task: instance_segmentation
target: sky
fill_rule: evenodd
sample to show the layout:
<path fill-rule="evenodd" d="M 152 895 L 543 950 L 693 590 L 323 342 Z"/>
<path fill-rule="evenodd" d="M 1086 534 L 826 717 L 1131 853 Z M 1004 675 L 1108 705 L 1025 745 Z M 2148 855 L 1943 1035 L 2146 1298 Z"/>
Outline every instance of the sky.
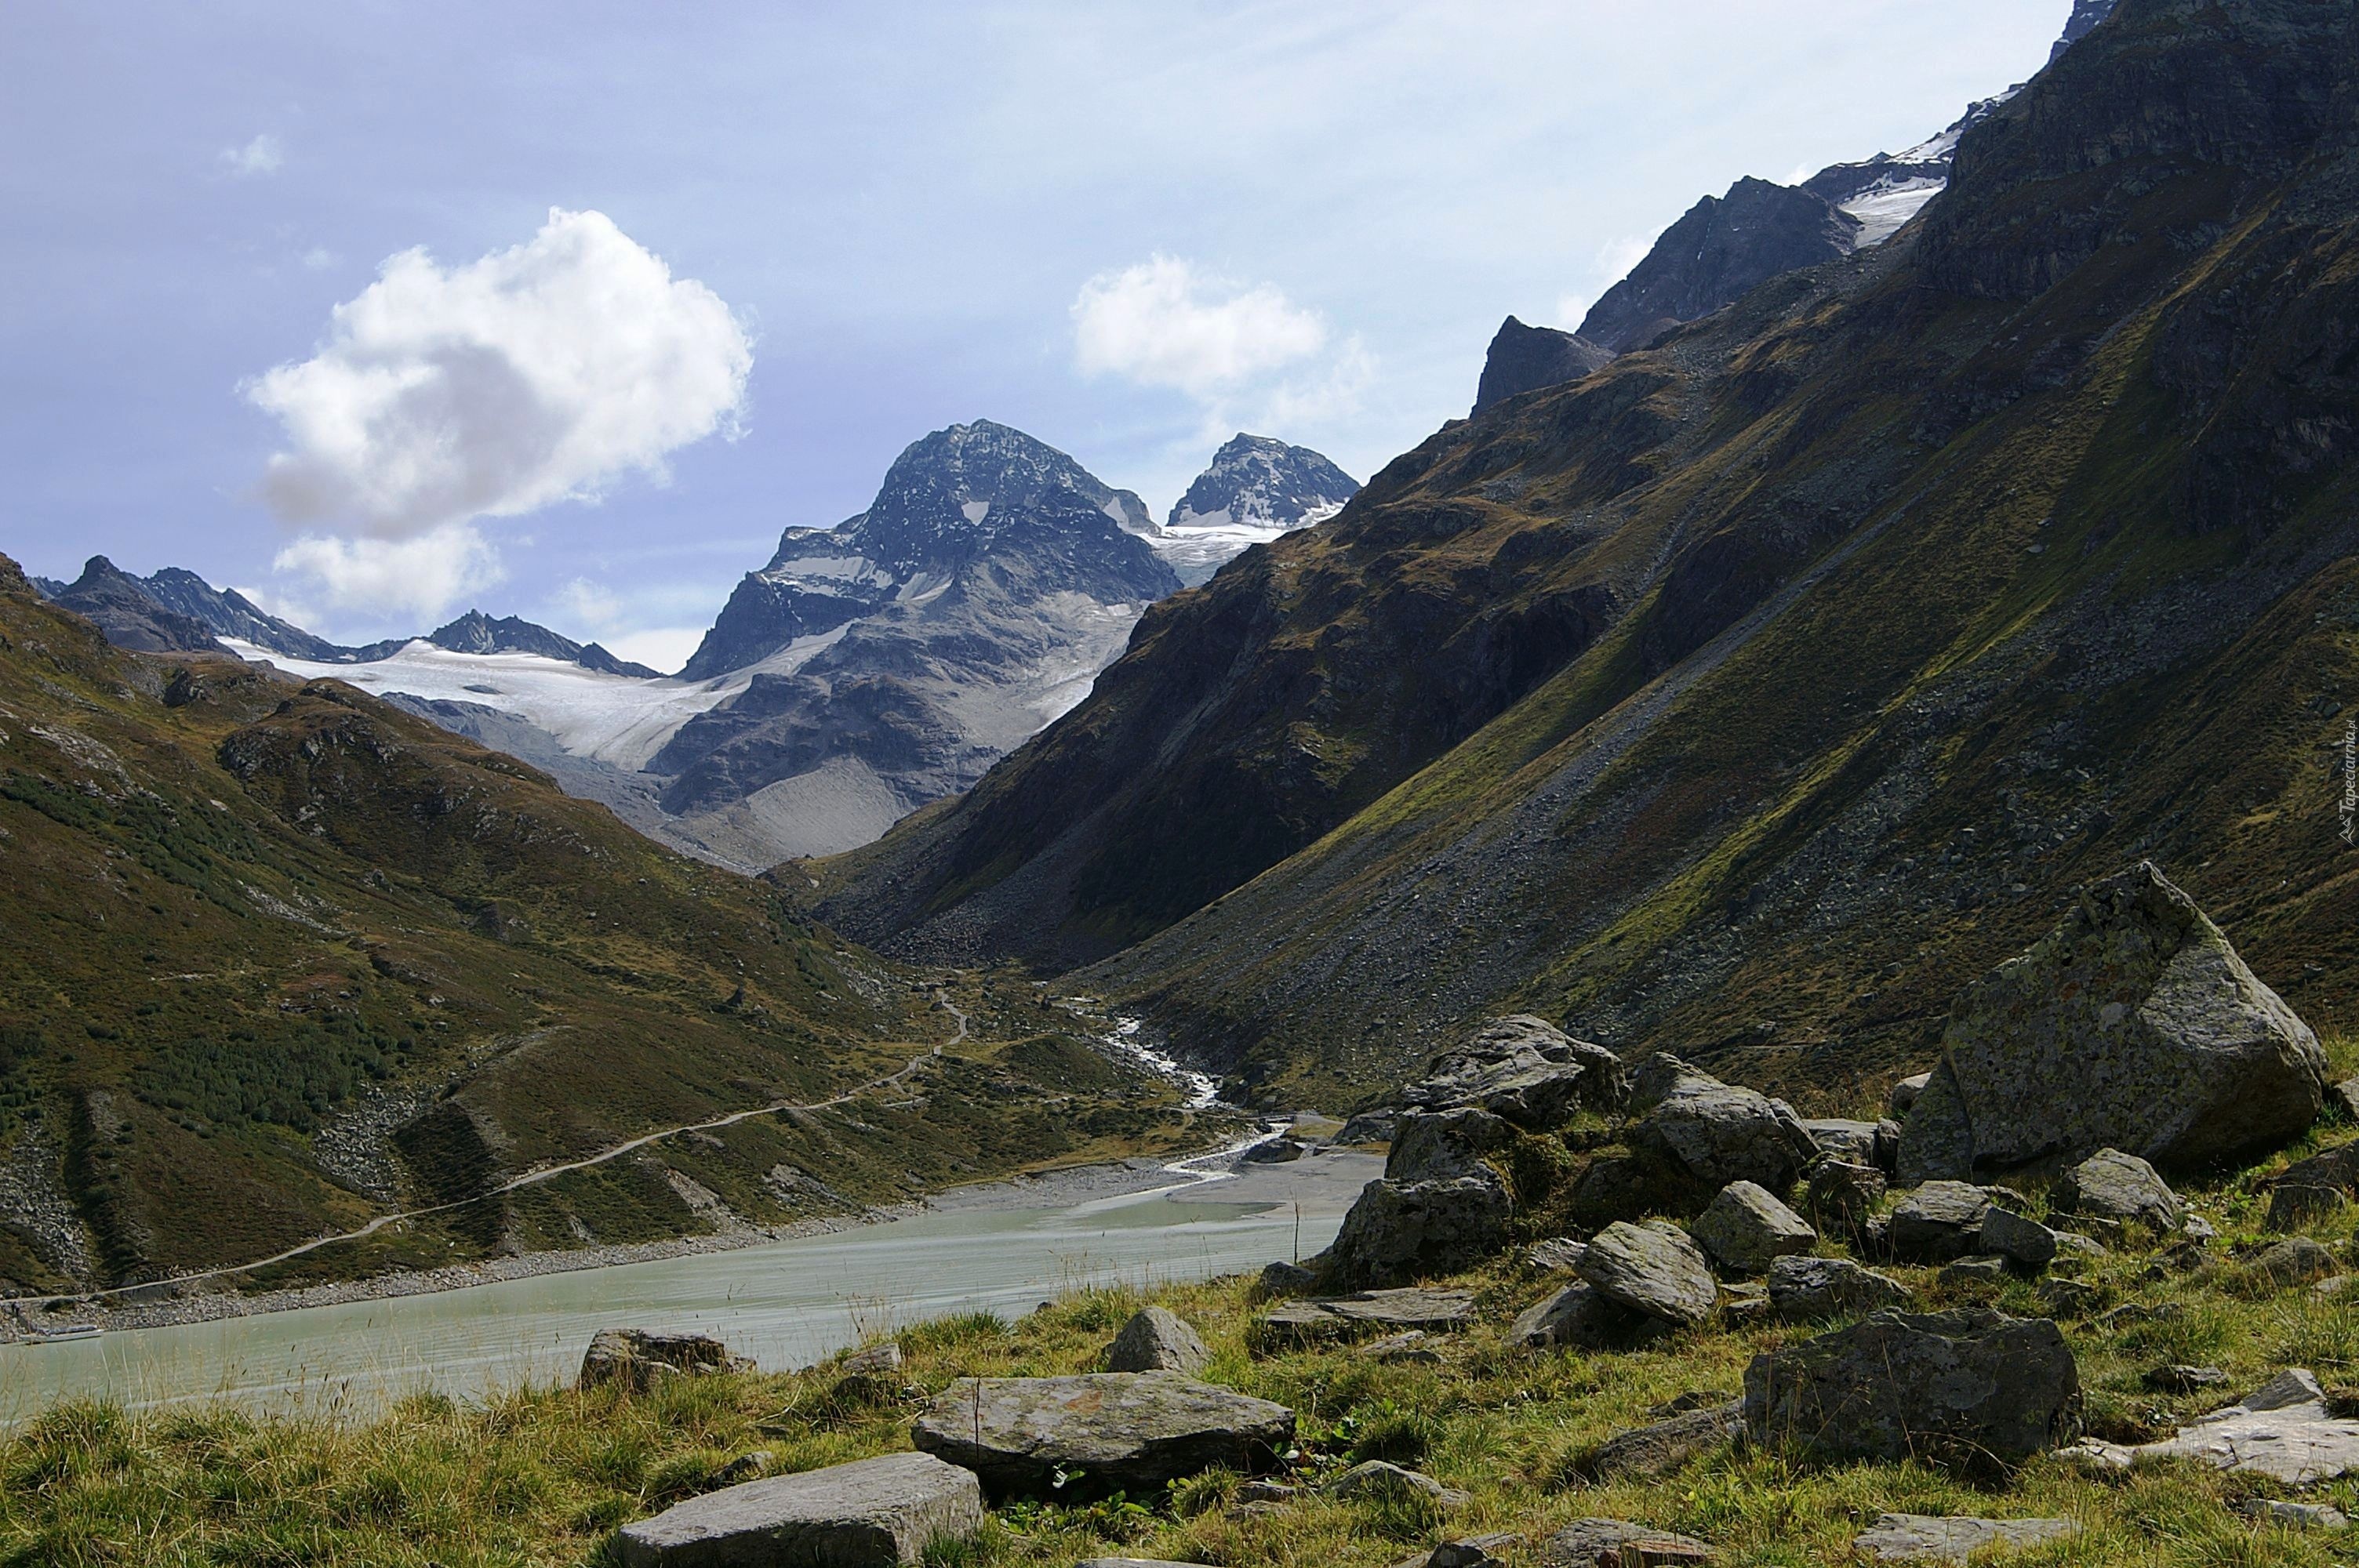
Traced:
<path fill-rule="evenodd" d="M 1693 201 L 1749 174 L 1780 180 L 1916 143 L 2044 63 L 2070 0 L 1557 0 L 1553 3 L 930 4 L 288 3 L 16 0 L 0 9 L 0 548 L 35 573 L 71 579 L 93 553 L 139 573 L 181 565 L 340 641 L 421 633 L 471 607 L 525 616 L 666 669 L 682 662 L 739 576 L 764 564 L 785 526 L 828 526 L 863 509 L 895 455 L 931 429 L 984 416 L 1027 429 L 1164 514 L 1220 442 L 1240 428 L 1317 448 L 1362 479 L 1468 409 L 1487 341 L 1505 315 L 1566 328 Z"/>

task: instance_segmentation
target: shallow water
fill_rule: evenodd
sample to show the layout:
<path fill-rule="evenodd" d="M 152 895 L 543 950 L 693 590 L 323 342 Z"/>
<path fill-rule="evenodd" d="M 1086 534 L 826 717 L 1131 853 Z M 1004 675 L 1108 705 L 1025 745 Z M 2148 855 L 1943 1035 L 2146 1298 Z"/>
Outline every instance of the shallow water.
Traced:
<path fill-rule="evenodd" d="M 63 1397 L 104 1395 L 141 1407 L 226 1397 L 252 1406 L 364 1415 L 405 1394 L 429 1390 L 462 1398 L 571 1376 L 592 1333 L 611 1325 L 712 1333 L 767 1370 L 797 1368 L 870 1335 L 950 1313 L 989 1309 L 1014 1317 L 1064 1290 L 1085 1284 L 1170 1282 L 1247 1271 L 1296 1251 L 1307 1256 L 1331 1242 L 1358 1184 L 1380 1173 L 1379 1160 L 1333 1152 L 1294 1165 L 1250 1167 L 1193 1185 L 1041 1208 L 965 1208 L 708 1255 L 552 1274 L 452 1291 L 149 1329 L 116 1330 L 86 1341 L 0 1346 L 0 1422 L 19 1421 Z"/>

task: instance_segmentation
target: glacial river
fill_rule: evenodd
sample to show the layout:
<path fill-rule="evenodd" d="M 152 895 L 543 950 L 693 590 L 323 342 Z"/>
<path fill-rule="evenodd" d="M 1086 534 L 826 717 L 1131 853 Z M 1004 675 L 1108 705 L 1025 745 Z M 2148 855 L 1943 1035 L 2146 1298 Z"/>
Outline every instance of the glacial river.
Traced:
<path fill-rule="evenodd" d="M 570 1379 L 592 1333 L 609 1325 L 712 1333 L 766 1369 L 792 1369 L 874 1334 L 950 1313 L 985 1309 L 1017 1316 L 1060 1292 L 1085 1284 L 1179 1281 L 1247 1270 L 1327 1246 L 1360 1185 L 1382 1173 L 1379 1157 L 1330 1151 L 1290 1164 L 1255 1165 L 1212 1158 L 1173 1168 L 1170 1185 L 1140 1193 L 1026 1208 L 1020 1197 L 950 1206 L 899 1220 L 706 1255 L 559 1273 L 431 1293 L 105 1334 L 88 1340 L 0 1346 L 0 1424 L 21 1420 L 64 1397 L 105 1395 L 139 1407 L 224 1397 L 255 1406 L 364 1416 L 408 1392 L 433 1390 L 462 1399 L 520 1384 Z"/>

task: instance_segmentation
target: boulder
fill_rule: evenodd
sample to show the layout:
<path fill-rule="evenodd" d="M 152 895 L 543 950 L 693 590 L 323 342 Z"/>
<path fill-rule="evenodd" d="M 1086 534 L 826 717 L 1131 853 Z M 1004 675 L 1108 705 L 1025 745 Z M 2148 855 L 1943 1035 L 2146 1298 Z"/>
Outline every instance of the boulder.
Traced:
<path fill-rule="evenodd" d="M 1765 1274 L 1776 1258 L 1810 1251 L 1819 1240 L 1815 1230 L 1772 1194 L 1754 1183 L 1741 1182 L 1726 1185 L 1690 1227 L 1690 1234 L 1714 1263 L 1734 1274 L 1750 1275 Z"/>
<path fill-rule="evenodd" d="M 1683 1232 L 1666 1223 L 1633 1224 L 1618 1221 L 1593 1237 L 1577 1269 L 1579 1276 L 1609 1299 L 1641 1314 L 1677 1325 L 1697 1325 L 1711 1316 L 1718 1303 L 1718 1286 L 1705 1256 Z"/>
<path fill-rule="evenodd" d="M 1909 1291 L 1900 1281 L 1845 1259 L 1788 1256 L 1773 1261 L 1767 1288 L 1772 1310 L 1779 1317 L 1792 1321 L 1876 1311 L 1898 1305 L 1908 1300 Z"/>
<path fill-rule="evenodd" d="M 2343 1080 L 2332 1086 L 2329 1092 L 2329 1106 L 2347 1119 L 2359 1119 L 2359 1076 Z"/>
<path fill-rule="evenodd" d="M 1577 1519 L 1558 1531 L 1542 1548 L 1540 1560 L 1545 1568 L 1621 1568 L 1628 1561 L 1622 1550 L 1629 1546 L 1664 1548 L 1652 1555 L 1652 1562 L 1707 1562 L 1712 1552 L 1705 1541 L 1616 1519 Z M 1636 1560 L 1643 1564 L 1650 1560 L 1643 1555 Z"/>
<path fill-rule="evenodd" d="M 2052 1205 L 2060 1213 L 2164 1232 L 2179 1228 L 2184 1213 L 2176 1195 L 2147 1160 L 2106 1147 L 2063 1172 L 2051 1195 Z"/>
<path fill-rule="evenodd" d="M 1933 1181 L 1907 1193 L 1891 1213 L 1887 1242 L 1894 1255 L 1903 1260 L 1922 1263 L 1942 1263 L 1975 1252 L 1991 1204 L 1981 1189 L 1960 1182 Z"/>
<path fill-rule="evenodd" d="M 1979 1249 L 1982 1253 L 1999 1256 L 2017 1265 L 2036 1270 L 2054 1260 L 2059 1249 L 2056 1234 L 2038 1222 L 1994 1205 L 1985 1214 L 1979 1231 Z"/>
<path fill-rule="evenodd" d="M 1382 1108 L 1353 1114 L 1332 1140 L 1338 1145 L 1349 1146 L 1390 1143 L 1395 1134 L 1400 1114 L 1397 1109 Z"/>
<path fill-rule="evenodd" d="M 1574 1186 L 1571 1218 L 1592 1229 L 1620 1220 L 1635 1220 L 1651 1215 L 1690 1215 L 1698 1212 L 1718 1192 L 1718 1184 L 1706 1184 L 1669 1155 L 1654 1149 L 1611 1148 L 1594 1152 Z"/>
<path fill-rule="evenodd" d="M 1265 1265 L 1258 1277 L 1256 1288 L 1257 1293 L 1265 1299 L 1295 1295 L 1317 1288 L 1319 1278 L 1317 1271 L 1297 1262 L 1277 1260 Z"/>
<path fill-rule="evenodd" d="M 1409 1560 L 1422 1568 L 1495 1568 L 1500 1561 L 1498 1553 L 1511 1552 L 1522 1544 L 1522 1537 L 1509 1532 L 1493 1532 L 1444 1542 L 1421 1559 Z"/>
<path fill-rule="evenodd" d="M 1659 1055 L 1647 1088 L 1659 1096 L 1626 1131 L 1631 1144 L 1665 1154 L 1696 1180 L 1715 1190 L 1734 1181 L 1751 1181 L 1776 1193 L 1785 1191 L 1801 1171 L 1821 1155 L 1817 1143 L 1792 1108 L 1747 1088 L 1724 1084 L 1672 1058 Z"/>
<path fill-rule="evenodd" d="M 1461 1108 L 1440 1112 L 1406 1112 L 1399 1118 L 1387 1156 L 1385 1177 L 1401 1183 L 1494 1175 L 1484 1157 L 1511 1142 L 1516 1130 L 1505 1119 L 1481 1108 Z"/>
<path fill-rule="evenodd" d="M 1329 1251 L 1331 1272 L 1337 1282 L 1349 1285 L 1380 1285 L 1412 1278 L 1461 1271 L 1505 1248 L 1513 1204 L 1501 1178 L 1487 1173 L 1445 1180 L 1403 1183 L 1385 1178 L 1369 1184 L 1354 1202 Z"/>
<path fill-rule="evenodd" d="M 1553 1238 L 1533 1244 L 1526 1253 L 1527 1261 L 1534 1269 L 1551 1272 L 1570 1271 L 1575 1268 L 1586 1249 L 1586 1243 L 1566 1238 Z"/>
<path fill-rule="evenodd" d="M 1932 1077 L 1931 1072 L 1924 1072 L 1897 1080 L 1888 1094 L 1886 1109 L 1893 1119 L 1903 1121 Z"/>
<path fill-rule="evenodd" d="M 899 1453 L 802 1473 L 754 1481 L 695 1497 L 652 1518 L 625 1526 L 616 1536 L 615 1553 L 625 1568 L 759 1568 L 784 1562 L 818 1568 L 880 1568 L 918 1563 L 930 1543 L 972 1536 L 985 1522 L 981 1490 L 974 1474 L 923 1453 Z"/>
<path fill-rule="evenodd" d="M 2280 1182 L 2271 1187 L 2264 1227 L 2276 1231 L 2295 1230 L 2332 1217 L 2346 1205 L 2346 1195 L 2339 1188 Z"/>
<path fill-rule="evenodd" d="M 1946 1288 L 1966 1285 L 1993 1286 L 2004 1282 L 2008 1273 L 2009 1260 L 2001 1255 L 1972 1255 L 1955 1260 L 1942 1267 L 1936 1281 Z"/>
<path fill-rule="evenodd" d="M 1854 1539 L 1854 1550 L 1874 1562 L 1908 1562 L 1962 1564 L 1992 1555 L 2021 1550 L 2076 1534 L 2082 1527 L 2075 1520 L 2058 1519 L 1993 1519 L 1969 1517 L 1939 1517 L 1888 1513 L 1880 1515 L 1872 1529 Z"/>
<path fill-rule="evenodd" d="M 1859 1165 L 1876 1166 L 1878 1123 L 1838 1119 L 1806 1119 L 1802 1124 L 1808 1131 L 1821 1157 Z"/>
<path fill-rule="evenodd" d="M 614 1383 L 641 1393 L 663 1377 L 750 1369 L 752 1362 L 732 1356 L 720 1339 L 702 1335 L 669 1335 L 635 1328 L 599 1330 L 593 1335 L 579 1370 L 576 1386 L 585 1389 Z"/>
<path fill-rule="evenodd" d="M 2255 1274 L 2280 1287 L 2313 1283 L 2334 1276 L 2341 1271 L 2332 1253 L 2320 1244 L 2306 1238 L 2292 1238 L 2268 1246 L 2250 1259 L 2245 1266 Z"/>
<path fill-rule="evenodd" d="M 1435 1057 L 1420 1080 L 1406 1087 L 1400 1098 L 1406 1107 L 1430 1109 L 1469 1107 L 1484 1109 L 1533 1131 L 1553 1129 L 1582 1107 L 1607 1112 L 1618 1108 L 1625 1092 L 1626 1074 L 1619 1059 L 1603 1046 L 1573 1039 L 1543 1020 L 1527 1014 L 1491 1020 L 1463 1044 Z"/>
<path fill-rule="evenodd" d="M 1881 1206 L 1888 1186 L 1885 1173 L 1878 1168 L 1829 1160 L 1819 1162 L 1810 1172 L 1806 1206 L 1820 1226 L 1854 1236 Z"/>
<path fill-rule="evenodd" d="M 1334 1498 L 1421 1502 L 1444 1509 L 1462 1507 L 1468 1499 L 1466 1493 L 1445 1487 L 1430 1476 L 1383 1460 L 1371 1460 L 1355 1465 L 1329 1483 L 1326 1489 Z"/>
<path fill-rule="evenodd" d="M 1432 1336 L 1423 1330 L 1414 1329 L 1362 1345 L 1354 1353 L 1362 1358 L 1382 1364 L 1410 1365 L 1440 1365 L 1444 1358 L 1432 1344 Z"/>
<path fill-rule="evenodd" d="M 1662 1319 L 1633 1310 L 1612 1300 L 1586 1282 L 1578 1282 L 1555 1292 L 1519 1314 L 1507 1330 L 1507 1343 L 1527 1348 L 1540 1349 L 1571 1346 L 1592 1349 L 1628 1347 L 1666 1333 L 1671 1325 Z"/>
<path fill-rule="evenodd" d="M 2313 1032 L 2245 966 L 2216 925 L 2151 864 L 2142 864 L 2090 887 L 2062 924 L 2030 949 L 1965 989 L 1954 1004 L 1932 1076 L 1909 1110 L 1899 1156 L 1902 1181 L 1962 1180 L 2114 1147 L 2169 1166 L 2216 1164 L 2298 1137 L 2320 1114 L 2326 1088 L 2325 1062 Z"/>
<path fill-rule="evenodd" d="M 1148 1306 L 1133 1316 L 1109 1346 L 1106 1355 L 1106 1369 L 1115 1372 L 1174 1371 L 1192 1374 L 1201 1370 L 1211 1359 L 1210 1349 L 1190 1325 L 1161 1306 Z"/>
<path fill-rule="evenodd" d="M 2215 1470 L 2262 1475 L 2288 1486 L 2305 1487 L 2341 1477 L 2359 1468 L 2359 1422 L 2331 1415 L 2323 1390 L 2307 1368 L 2286 1371 L 2240 1403 L 2212 1413 L 2159 1442 L 2130 1446 L 2088 1439 L 2072 1451 L 2101 1468 L 2124 1469 L 2153 1461 L 2188 1459 Z"/>
<path fill-rule="evenodd" d="M 1734 1400 L 1681 1412 L 1608 1438 L 1580 1467 L 1593 1481 L 1651 1480 L 1666 1476 L 1701 1454 L 1725 1446 L 1743 1428 L 1743 1400 Z"/>
<path fill-rule="evenodd" d="M 1285 1163 L 1301 1160 L 1310 1151 L 1310 1147 L 1304 1141 L 1290 1135 L 1279 1135 L 1255 1144 L 1245 1150 L 1240 1157 L 1245 1162 L 1256 1163 Z"/>
<path fill-rule="evenodd" d="M 2175 1364 L 2149 1369 L 2142 1379 L 2146 1387 L 2160 1393 L 2189 1394 L 2225 1385 L 2228 1379 L 2225 1372 L 2217 1368 Z"/>
<path fill-rule="evenodd" d="M 2076 1412 L 2081 1392 L 2076 1363 L 2055 1323 L 1980 1311 L 1919 1315 L 1885 1311 L 1832 1333 L 1755 1357 L 1745 1374 L 1745 1422 L 1756 1442 L 1788 1446 L 1819 1459 L 1897 1461 L 1914 1454 L 1951 1463 L 2019 1462 L 2054 1444 Z"/>
<path fill-rule="evenodd" d="M 1147 1560 L 1129 1558 L 1100 1557 L 1082 1561 L 1076 1568 L 1208 1568 L 1202 1564 L 1169 1562 L 1165 1560 Z"/>
<path fill-rule="evenodd" d="M 1274 1344 L 1317 1342 L 1354 1338 L 1374 1333 L 1398 1333 L 1412 1329 L 1445 1333 L 1470 1327 L 1478 1318 L 1472 1292 L 1403 1287 L 1329 1298 L 1287 1301 L 1264 1316 L 1257 1330 L 1264 1342 Z"/>
<path fill-rule="evenodd" d="M 2350 1529 L 2351 1521 L 2343 1511 L 2330 1504 L 2309 1504 L 2255 1498 L 2249 1498 L 2232 1505 L 2240 1514 L 2261 1522 L 2296 1530 L 2315 1530 L 2338 1532 Z"/>
<path fill-rule="evenodd" d="M 1042 1496 L 1053 1491 L 1058 1474 L 1079 1472 L 1088 1493 L 1141 1492 L 1217 1465 L 1248 1475 L 1266 1469 L 1294 1438 L 1295 1416 L 1288 1408 L 1165 1371 L 1038 1378 L 966 1379 L 948 1387 L 914 1423 L 916 1447 L 976 1473 L 995 1496 Z"/>

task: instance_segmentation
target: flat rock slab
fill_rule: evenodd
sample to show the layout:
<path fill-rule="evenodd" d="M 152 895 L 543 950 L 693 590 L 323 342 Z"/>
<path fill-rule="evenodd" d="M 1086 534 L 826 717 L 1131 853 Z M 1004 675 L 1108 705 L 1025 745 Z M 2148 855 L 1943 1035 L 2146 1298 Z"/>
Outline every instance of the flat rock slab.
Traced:
<path fill-rule="evenodd" d="M 1996 1519 L 1965 1517 L 1938 1517 L 1887 1513 L 1880 1516 L 1873 1528 L 1854 1540 L 1855 1550 L 1875 1562 L 1919 1562 L 1964 1564 L 1971 1555 L 2020 1550 L 2077 1533 L 2081 1527 L 2075 1520 L 2056 1519 Z"/>
<path fill-rule="evenodd" d="M 1733 1399 L 1712 1406 L 1690 1410 L 1609 1438 L 1582 1467 L 1596 1480 L 1656 1479 L 1669 1475 L 1701 1454 L 1720 1448 L 1734 1439 L 1743 1428 L 1743 1400 Z"/>
<path fill-rule="evenodd" d="M 2187 1458 L 2220 1471 L 2264 1475 L 2288 1486 L 2310 1486 L 2359 1471 L 2359 1422 L 2330 1415 L 2322 1390 L 2309 1370 L 2297 1368 L 2281 1375 L 2238 1404 L 2215 1411 L 2158 1443 L 2125 1446 L 2090 1439 L 2072 1451 L 2106 1468 L 2124 1469 L 2159 1459 Z"/>
<path fill-rule="evenodd" d="M 1295 1434 L 1295 1412 L 1283 1406 L 1164 1371 L 1026 1379 L 971 1379 L 951 1385 L 918 1420 L 912 1433 L 918 1448 L 974 1472 L 996 1495 L 1038 1495 L 1052 1490 L 1057 1472 L 1082 1472 L 1081 1488 L 1091 1495 L 1157 1487 L 1219 1465 L 1246 1475 L 1266 1469 Z"/>
<path fill-rule="evenodd" d="M 1546 1568 L 1622 1568 L 1625 1563 L 1701 1563 L 1710 1560 L 1713 1550 L 1701 1540 L 1616 1519 L 1591 1518 L 1576 1520 L 1558 1532 L 1544 1546 L 1539 1558 Z"/>
<path fill-rule="evenodd" d="M 1478 1320 L 1473 1292 L 1404 1287 L 1335 1297 L 1288 1301 L 1271 1310 L 1263 1320 L 1263 1333 L 1277 1339 L 1320 1339 L 1351 1337 L 1368 1333 L 1421 1330 L 1430 1333 L 1456 1331 L 1470 1327 Z"/>
<path fill-rule="evenodd" d="M 744 1484 L 697 1497 L 618 1531 L 617 1552 L 625 1568 L 762 1568 L 790 1563 L 821 1568 L 882 1568 L 918 1563 L 930 1541 L 970 1536 L 985 1519 L 976 1476 L 926 1454 L 904 1453 Z"/>
<path fill-rule="evenodd" d="M 1077 1568 L 1209 1568 L 1209 1565 L 1171 1562 L 1164 1560 L 1147 1560 L 1129 1558 L 1101 1557 L 1082 1561 Z"/>

